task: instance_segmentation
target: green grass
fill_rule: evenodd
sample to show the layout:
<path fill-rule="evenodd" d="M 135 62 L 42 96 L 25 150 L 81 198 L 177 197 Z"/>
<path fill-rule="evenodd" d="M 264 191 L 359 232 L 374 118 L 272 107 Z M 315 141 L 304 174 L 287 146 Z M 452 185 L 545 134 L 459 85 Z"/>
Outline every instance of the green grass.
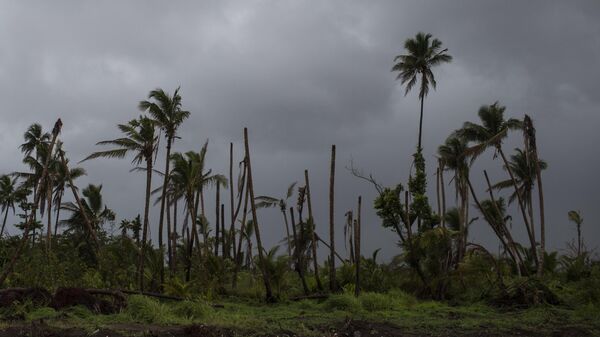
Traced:
<path fill-rule="evenodd" d="M 395 324 L 410 333 L 424 332 L 442 335 L 458 331 L 464 333 L 485 330 L 498 332 L 519 330 L 548 332 L 565 326 L 582 327 L 600 334 L 600 308 L 591 305 L 574 309 L 563 307 L 540 306 L 524 310 L 503 311 L 481 304 L 451 306 L 442 302 L 420 301 L 400 291 L 394 291 L 386 294 L 364 293 L 358 299 L 349 294 L 332 295 L 326 300 L 308 300 L 283 302 L 268 305 L 256 300 L 230 298 L 218 302 L 223 307 L 214 307 L 201 300 L 192 300 L 180 302 L 160 301 L 139 295 L 129 296 L 127 307 L 119 313 L 108 315 L 96 315 L 82 307 L 75 307 L 59 312 L 49 308 L 36 308 L 26 313 L 26 320 L 33 321 L 43 319 L 50 325 L 61 327 L 79 327 L 90 331 L 100 328 L 109 328 L 115 324 L 132 323 L 159 325 L 185 325 L 197 323 L 233 329 L 245 335 L 293 333 L 306 336 L 320 336 L 323 330 L 339 325 L 348 318 Z"/>

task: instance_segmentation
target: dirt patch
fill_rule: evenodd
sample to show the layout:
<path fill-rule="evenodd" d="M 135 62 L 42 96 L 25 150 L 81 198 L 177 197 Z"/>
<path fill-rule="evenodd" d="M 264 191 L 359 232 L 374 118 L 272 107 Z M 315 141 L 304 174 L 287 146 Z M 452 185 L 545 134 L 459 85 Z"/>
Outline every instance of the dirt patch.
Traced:
<path fill-rule="evenodd" d="M 0 337 L 122 337 L 133 336 L 156 337 L 241 337 L 247 335 L 269 337 L 301 337 L 292 333 L 284 332 L 273 335 L 263 335 L 255 333 L 250 334 L 234 330 L 211 326 L 202 325 L 180 326 L 162 326 L 138 324 L 119 324 L 113 325 L 106 329 L 100 329 L 93 331 L 87 331 L 80 328 L 58 328 L 49 326 L 40 321 L 28 325 L 24 324 L 10 327 L 0 331 Z M 392 324 L 384 323 L 376 323 L 365 321 L 348 321 L 331 330 L 323 330 L 321 336 L 328 337 L 575 337 L 598 336 L 596 333 L 576 327 L 563 327 L 553 333 L 518 330 L 507 332 L 501 332 L 483 328 L 476 332 L 468 332 L 456 330 L 452 331 L 440 331 L 428 333 L 414 333 Z"/>

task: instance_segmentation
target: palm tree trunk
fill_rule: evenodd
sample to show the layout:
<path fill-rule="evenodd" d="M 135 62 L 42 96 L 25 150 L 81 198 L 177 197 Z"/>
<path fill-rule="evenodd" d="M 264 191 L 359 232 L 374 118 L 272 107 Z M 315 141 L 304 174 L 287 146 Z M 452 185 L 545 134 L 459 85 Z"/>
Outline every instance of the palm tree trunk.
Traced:
<path fill-rule="evenodd" d="M 0 238 L 2 238 L 4 231 L 7 220 L 7 218 L 10 207 L 7 204 L 3 220 L 2 227 L 0 231 Z"/>
<path fill-rule="evenodd" d="M 269 274 L 264 259 L 264 255 L 262 243 L 260 235 L 260 230 L 257 215 L 256 209 L 252 175 L 250 154 L 247 128 L 244 128 L 244 134 L 245 148 L 247 164 L 248 186 L 251 207 L 254 226 L 255 226 L 255 233 L 260 263 L 263 276 L 266 294 L 266 302 L 272 302 L 276 299 L 273 297 Z"/>
<path fill-rule="evenodd" d="M 219 255 L 219 246 L 220 218 L 220 185 L 217 181 L 216 191 L 215 210 L 216 208 L 215 223 L 215 248 L 214 255 L 217 256 Z"/>
<path fill-rule="evenodd" d="M 194 195 L 193 191 L 187 193 L 188 209 L 190 218 L 192 225 L 191 235 L 188 233 L 188 248 L 186 266 L 186 282 L 189 282 L 191 278 L 191 266 L 192 262 L 193 250 L 194 241 L 197 235 L 197 227 L 195 219 L 195 215 L 197 211 L 195 208 Z"/>
<path fill-rule="evenodd" d="M 498 152 L 499 152 L 503 160 L 505 166 L 508 172 L 516 192 L 519 205 L 529 238 L 531 246 L 532 254 L 537 268 L 539 266 L 539 262 L 537 254 L 537 249 L 536 244 L 535 237 L 532 232 L 531 226 L 529 223 L 524 204 L 524 201 L 515 179 L 514 175 L 506 157 L 502 149 L 501 145 L 497 145 Z"/>
<path fill-rule="evenodd" d="M 442 227 L 445 228 L 445 224 L 446 204 L 445 185 L 444 182 L 444 165 L 441 159 L 438 162 L 440 170 L 440 183 L 441 187 L 442 207 L 442 217 L 441 219 Z"/>
<path fill-rule="evenodd" d="M 162 192 L 159 221 L 158 235 L 158 239 L 160 255 L 160 284 L 162 285 L 164 282 L 164 249 L 163 238 L 164 224 L 163 226 L 165 211 L 165 205 L 167 192 L 167 188 L 169 179 L 170 159 L 171 147 L 172 142 L 172 138 L 169 137 L 167 140 L 166 151 L 166 159 Z"/>
<path fill-rule="evenodd" d="M 54 235 L 56 238 L 58 231 L 59 224 L 61 205 L 63 192 L 62 190 L 57 192 L 61 194 L 59 194 L 59 197 L 57 201 L 57 206 L 55 211 L 56 213 Z"/>
<path fill-rule="evenodd" d="M 166 198 L 166 210 L 167 232 L 167 253 L 169 270 L 172 270 L 172 248 L 171 239 L 173 232 L 172 234 L 171 215 L 171 202 L 170 198 L 167 193 Z"/>
<path fill-rule="evenodd" d="M 361 223 L 361 208 L 362 200 L 361 196 L 358 197 L 357 220 L 354 227 L 355 251 L 356 255 L 355 260 L 356 271 L 355 280 L 355 295 L 357 298 L 360 294 L 360 263 L 361 257 L 360 250 L 360 246 L 361 236 L 360 238 L 361 230 L 360 231 Z"/>
<path fill-rule="evenodd" d="M 175 272 L 177 263 L 177 245 L 178 231 L 177 227 L 178 205 L 178 200 L 176 196 L 174 201 L 173 199 L 173 235 L 171 239 L 172 241 L 172 271 Z M 183 238 L 183 234 L 182 232 L 182 236 Z"/>
<path fill-rule="evenodd" d="M 221 203 L 221 241 L 222 253 L 222 257 L 225 258 L 228 251 L 227 246 L 226 237 L 225 224 L 224 217 L 225 209 L 224 211 L 225 205 Z"/>
<path fill-rule="evenodd" d="M 152 167 L 153 168 L 152 162 L 152 158 L 146 158 L 146 174 L 147 172 L 146 181 L 145 202 L 143 226 L 142 240 L 140 252 L 139 263 L 139 285 L 140 291 L 144 291 L 144 271 L 145 255 L 147 239 L 148 235 L 150 199 L 151 193 Z"/>
<path fill-rule="evenodd" d="M 246 176 L 247 172 L 246 167 L 245 160 L 244 158 L 242 170 L 242 175 L 240 189 L 238 192 L 239 197 L 237 206 L 235 211 L 231 220 L 230 233 L 232 250 L 232 254 L 234 261 L 237 261 L 237 254 L 238 250 L 235 248 L 242 246 L 236 246 L 235 222 L 236 222 L 238 217 L 243 198 L 246 193 L 244 193 L 244 189 L 246 184 Z M 246 212 L 247 204 L 245 204 L 244 209 L 244 215 Z M 233 184 L 232 187 L 233 190 Z"/>
<path fill-rule="evenodd" d="M 441 223 L 442 213 L 441 208 L 440 181 L 440 170 L 439 165 L 436 171 L 436 190 L 437 206 L 438 214 L 440 217 L 440 225 Z"/>
<path fill-rule="evenodd" d="M 305 184 L 309 217 L 308 221 L 311 238 L 312 245 L 312 249 L 313 267 L 318 291 L 323 291 L 322 283 L 320 279 L 319 272 L 319 266 L 317 256 L 317 242 L 315 233 L 315 229 L 316 225 L 314 221 L 312 210 L 311 195 L 309 183 L 308 170 L 304 170 L 305 178 Z"/>
<path fill-rule="evenodd" d="M 332 145 L 331 151 L 330 170 L 329 195 L 329 222 L 330 228 L 329 232 L 330 258 L 330 262 L 329 283 L 330 291 L 333 292 L 337 290 L 336 278 L 335 257 L 335 243 L 334 208 L 334 196 L 335 188 L 334 190 L 335 180 L 335 170 L 336 150 L 336 146 Z"/>
<path fill-rule="evenodd" d="M 422 129 L 423 115 L 424 97 L 422 96 L 419 98 L 421 99 L 420 110 L 419 129 L 418 142 L 418 150 L 421 149 L 422 149 Z M 423 77 L 425 76 L 424 74 Z"/>
<path fill-rule="evenodd" d="M 235 238 L 235 235 L 232 233 L 235 221 L 235 214 L 234 193 L 233 170 L 233 144 L 231 141 L 230 145 L 229 168 L 229 172 L 230 194 L 230 212 L 231 224 L 229 236 L 229 241 L 230 241 L 228 245 L 231 249 L 235 249 L 235 242 L 232 242 L 231 238 Z M 231 257 L 235 256 L 235 252 L 231 255 L 230 251 L 227 252 Z"/>
<path fill-rule="evenodd" d="M 246 187 L 244 195 L 244 205 L 242 219 L 240 229 L 240 236 L 238 240 L 238 244 L 236 252 L 234 256 L 235 261 L 234 276 L 233 274 L 232 288 L 235 289 L 237 285 L 237 275 L 239 271 L 242 261 L 242 247 L 243 237 L 245 229 L 247 216 L 248 212 L 247 211 L 249 200 L 249 191 L 247 187 Z M 245 156 L 244 161 L 244 177 L 247 172 L 247 159 Z"/>
<path fill-rule="evenodd" d="M 51 249 L 52 227 L 51 219 L 52 219 L 51 209 L 52 205 L 52 185 L 50 177 L 48 177 L 46 196 L 47 208 L 46 213 L 47 211 L 47 244 L 46 242 L 47 248 L 47 253 L 49 253 Z"/>
<path fill-rule="evenodd" d="M 310 293 L 306 282 L 303 270 L 303 264 L 301 256 L 300 247 L 300 239 L 297 234 L 293 207 L 290 207 L 290 214 L 293 234 L 294 242 L 295 242 L 294 249 L 294 253 L 296 262 L 295 264 L 295 268 L 300 278 L 304 293 L 306 296 Z"/>

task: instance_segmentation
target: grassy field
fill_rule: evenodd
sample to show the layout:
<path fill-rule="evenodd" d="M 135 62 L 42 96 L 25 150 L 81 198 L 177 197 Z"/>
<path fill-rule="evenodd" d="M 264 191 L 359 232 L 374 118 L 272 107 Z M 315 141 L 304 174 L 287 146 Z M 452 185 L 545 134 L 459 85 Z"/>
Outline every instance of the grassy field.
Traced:
<path fill-rule="evenodd" d="M 348 294 L 335 295 L 323 300 L 307 300 L 283 302 L 271 305 L 231 298 L 212 304 L 200 300 L 179 302 L 161 301 L 138 295 L 130 296 L 127 307 L 115 314 L 97 315 L 82 307 L 73 307 L 60 312 L 48 307 L 32 308 L 26 304 L 13 308 L 12 315 L 22 313 L 26 319 L 19 322 L 3 321 L 1 327 L 5 331 L 11 327 L 24 327 L 43 324 L 46 330 L 77 329 L 91 336 L 102 329 L 123 335 L 136 335 L 165 336 L 183 326 L 205 325 L 218 335 L 261 336 L 289 335 L 310 336 L 332 335 L 336 332 L 350 334 L 354 331 L 366 331 L 368 335 L 437 336 L 600 336 L 600 311 L 594 306 L 586 306 L 575 309 L 565 307 L 541 306 L 520 310 L 502 310 L 482 304 L 463 306 L 451 306 L 440 302 L 420 301 L 401 292 L 391 292 L 386 294 L 366 293 L 357 298 Z"/>

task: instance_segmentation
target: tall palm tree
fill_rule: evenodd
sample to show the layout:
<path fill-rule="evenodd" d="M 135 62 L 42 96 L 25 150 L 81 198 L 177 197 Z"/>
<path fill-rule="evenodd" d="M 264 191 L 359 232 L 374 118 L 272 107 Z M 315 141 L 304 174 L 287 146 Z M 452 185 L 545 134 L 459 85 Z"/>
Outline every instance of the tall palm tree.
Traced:
<path fill-rule="evenodd" d="M 288 188 L 285 197 L 280 198 L 280 199 L 264 195 L 255 197 L 256 202 L 257 200 L 256 207 L 258 208 L 279 207 L 282 213 L 286 230 L 286 238 L 288 249 L 288 255 L 291 263 L 292 255 L 291 250 L 290 233 L 288 220 L 287 213 L 287 202 L 292 195 L 296 185 L 296 181 L 288 186 Z"/>
<path fill-rule="evenodd" d="M 29 193 L 29 189 L 17 185 L 18 177 L 6 175 L 0 176 L 0 199 L 1 209 L 4 213 L 4 216 L 1 229 L 0 230 L 0 239 L 4 232 L 5 227 L 9 210 L 12 210 L 13 214 L 15 213 L 15 205 L 25 201 L 27 196 Z"/>
<path fill-rule="evenodd" d="M 478 112 L 481 124 L 469 122 L 465 122 L 462 129 L 459 132 L 466 140 L 476 142 L 476 144 L 467 149 L 466 154 L 470 156 L 472 162 L 488 148 L 495 148 L 494 158 L 498 154 L 500 154 L 513 185 L 531 245 L 532 253 L 537 264 L 536 241 L 526 212 L 524 200 L 519 189 L 516 179 L 502 148 L 502 142 L 507 136 L 509 130 L 521 130 L 523 127 L 523 121 L 514 118 L 506 119 L 504 117 L 505 107 L 496 102 L 490 105 L 485 105 L 481 106 Z"/>
<path fill-rule="evenodd" d="M 126 124 L 119 124 L 118 128 L 125 136 L 112 140 L 98 142 L 97 145 L 113 145 L 117 147 L 111 150 L 101 151 L 93 153 L 82 161 L 98 158 L 123 158 L 131 152 L 134 156 L 132 162 L 136 166 L 145 161 L 146 165 L 146 183 L 145 202 L 143 226 L 142 239 L 142 249 L 140 249 L 139 276 L 140 290 L 143 290 L 144 284 L 144 271 L 145 249 L 148 232 L 148 223 L 150 202 L 153 162 L 155 154 L 157 150 L 158 138 L 155 131 L 155 121 L 145 116 L 141 116 L 137 119 L 133 119 Z"/>
<path fill-rule="evenodd" d="M 171 96 L 162 89 L 158 88 L 149 92 L 148 99 L 153 101 L 144 100 L 139 103 L 140 110 L 147 111 L 154 120 L 159 128 L 162 130 L 167 141 L 166 148 L 166 155 L 164 177 L 162 189 L 162 195 L 166 196 L 169 177 L 171 147 L 174 140 L 177 136 L 177 131 L 180 126 L 189 116 L 190 112 L 181 109 L 181 97 L 179 94 L 179 88 L 176 89 L 172 96 Z M 159 247 L 164 252 L 163 237 L 165 207 L 166 197 L 161 198 L 158 235 Z M 161 265 L 160 269 L 161 285 L 164 281 L 164 266 Z M 163 254 L 160 254 L 160 260 L 163 261 Z"/>
<path fill-rule="evenodd" d="M 445 168 L 454 172 L 453 180 L 455 184 L 456 197 L 457 203 L 460 198 L 460 204 L 458 214 L 458 228 L 460 233 L 460 237 L 458 251 L 458 262 L 460 262 L 465 253 L 468 233 L 467 231 L 469 218 L 468 212 L 469 208 L 468 187 L 467 181 L 469 176 L 469 165 L 466 159 L 465 152 L 467 148 L 467 144 L 466 140 L 455 132 L 450 137 L 446 139 L 445 143 L 438 148 L 438 154 Z"/>
<path fill-rule="evenodd" d="M 518 186 L 518 190 L 520 193 L 527 208 L 529 217 L 529 221 L 532 228 L 532 232 L 535 237 L 533 206 L 533 189 L 535 184 L 537 173 L 536 167 L 534 163 L 530 163 L 527 155 L 523 150 L 516 148 L 516 153 L 510 156 L 509 165 L 515 177 Z M 513 188 L 512 179 L 507 179 L 492 186 L 497 189 Z M 515 201 L 517 197 L 516 189 L 510 196 L 508 200 L 509 205 Z M 541 171 L 547 168 L 547 163 L 540 159 L 537 160 Z"/>
<path fill-rule="evenodd" d="M 418 144 L 418 149 L 421 149 L 422 139 L 423 106 L 425 97 L 428 95 L 430 85 L 435 89 L 437 84 L 433 73 L 432 68 L 441 64 L 450 62 L 453 57 L 446 53 L 449 49 L 442 49 L 442 42 L 434 37 L 432 40 L 432 35 L 419 32 L 414 38 L 410 38 L 405 41 L 404 47 L 408 53 L 403 55 L 399 55 L 394 58 L 395 63 L 392 68 L 392 71 L 398 72 L 397 79 L 401 80 L 402 85 L 406 84 L 405 95 L 407 95 L 420 78 L 419 98 L 421 103 L 420 114 Z"/>

